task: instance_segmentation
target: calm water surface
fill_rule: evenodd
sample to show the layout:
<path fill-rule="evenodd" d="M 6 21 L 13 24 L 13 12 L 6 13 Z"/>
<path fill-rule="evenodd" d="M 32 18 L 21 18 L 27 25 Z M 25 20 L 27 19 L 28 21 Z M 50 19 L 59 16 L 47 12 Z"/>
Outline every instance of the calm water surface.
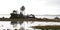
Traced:
<path fill-rule="evenodd" d="M 18 23 L 14 25 L 11 25 L 11 21 L 0 21 L 0 29 L 12 29 L 10 30 L 17 29 L 22 29 L 22 27 L 26 30 L 33 30 L 35 29 L 30 27 L 33 26 L 41 26 L 52 25 L 60 25 L 60 22 L 35 22 L 37 21 L 34 22 L 30 21 L 28 22 L 24 21 L 21 25 Z M 36 30 L 37 30 L 37 29 L 36 28 Z"/>

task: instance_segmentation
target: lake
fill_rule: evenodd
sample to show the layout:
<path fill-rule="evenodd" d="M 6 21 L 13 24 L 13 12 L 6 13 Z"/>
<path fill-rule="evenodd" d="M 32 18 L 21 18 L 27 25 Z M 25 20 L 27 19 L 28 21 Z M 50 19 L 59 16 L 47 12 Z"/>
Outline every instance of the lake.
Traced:
<path fill-rule="evenodd" d="M 26 30 L 33 30 L 35 29 L 30 27 L 33 26 L 41 26 L 52 25 L 60 25 L 60 22 L 41 22 L 33 21 L 35 22 L 30 21 L 28 22 L 24 21 L 21 25 L 19 23 L 12 25 L 11 26 L 11 21 L 0 21 L 0 28 L 1 30 L 4 29 L 8 29 L 12 30 L 16 29 L 20 29 L 24 28 Z"/>

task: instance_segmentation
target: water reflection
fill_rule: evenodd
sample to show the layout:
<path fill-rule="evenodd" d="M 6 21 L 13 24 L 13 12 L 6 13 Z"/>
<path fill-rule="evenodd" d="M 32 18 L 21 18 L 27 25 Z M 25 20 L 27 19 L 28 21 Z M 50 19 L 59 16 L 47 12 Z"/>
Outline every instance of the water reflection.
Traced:
<path fill-rule="evenodd" d="M 8 29 L 12 30 L 16 30 L 14 29 L 21 30 L 40 30 L 42 29 L 39 29 L 31 28 L 31 26 L 45 26 L 50 25 L 54 25 L 57 26 L 55 25 L 59 26 L 60 24 L 60 22 L 41 22 L 33 21 L 35 22 L 30 21 L 26 22 L 28 21 L 24 21 L 22 24 L 18 23 L 12 25 L 11 22 L 7 21 L 9 22 L 5 21 L 6 22 L 3 21 L 1 22 L 0 23 L 0 29 L 7 30 L 7 29 L 10 30 Z M 43 28 L 42 30 L 45 30 Z M 51 30 L 50 28 L 49 30 Z M 53 30 L 55 30 L 54 28 Z M 2 27 L 2 25 L 3 25 L 3 26 Z M 59 30 L 60 30 L 60 29 L 59 28 Z"/>
<path fill-rule="evenodd" d="M 30 22 L 24 21 L 20 26 L 20 23 L 15 24 L 14 23 L 13 28 L 15 28 L 22 30 L 43 30 L 41 29 L 36 29 L 30 27 L 32 26 L 42 26 L 53 25 L 60 25 L 60 22 L 38 22 L 34 21 L 36 22 L 28 21 Z M 15 26 L 16 27 L 14 27 L 14 26 Z M 50 29 L 49 28 L 49 30 L 50 30 Z"/>

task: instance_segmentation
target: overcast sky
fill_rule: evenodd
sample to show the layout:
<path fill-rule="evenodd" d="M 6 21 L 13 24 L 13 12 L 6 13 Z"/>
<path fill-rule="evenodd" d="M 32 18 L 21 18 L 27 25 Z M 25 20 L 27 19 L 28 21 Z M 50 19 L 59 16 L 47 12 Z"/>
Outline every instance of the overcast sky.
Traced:
<path fill-rule="evenodd" d="M 14 10 L 16 10 L 20 12 L 21 5 L 22 7 L 24 5 L 26 9 L 25 10 L 25 14 L 33 14 L 38 15 L 51 14 L 60 14 L 60 0 L 0 0 L 0 14 L 9 14 Z"/>

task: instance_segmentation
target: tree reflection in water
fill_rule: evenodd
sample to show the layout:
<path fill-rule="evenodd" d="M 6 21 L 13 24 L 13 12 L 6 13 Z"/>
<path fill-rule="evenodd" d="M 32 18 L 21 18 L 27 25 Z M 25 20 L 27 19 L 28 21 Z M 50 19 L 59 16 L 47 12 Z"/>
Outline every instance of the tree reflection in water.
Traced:
<path fill-rule="evenodd" d="M 21 27 L 18 29 L 23 30 L 34 30 L 34 29 L 29 27 L 34 26 L 40 26 L 51 25 L 60 25 L 60 22 L 33 22 L 33 23 L 29 21 L 30 22 L 24 21 L 21 25 L 20 22 L 19 22 L 15 24 L 12 25 L 16 27 L 13 28 L 18 27 L 16 28 Z M 17 25 L 18 23 L 19 25 L 20 26 Z"/>

